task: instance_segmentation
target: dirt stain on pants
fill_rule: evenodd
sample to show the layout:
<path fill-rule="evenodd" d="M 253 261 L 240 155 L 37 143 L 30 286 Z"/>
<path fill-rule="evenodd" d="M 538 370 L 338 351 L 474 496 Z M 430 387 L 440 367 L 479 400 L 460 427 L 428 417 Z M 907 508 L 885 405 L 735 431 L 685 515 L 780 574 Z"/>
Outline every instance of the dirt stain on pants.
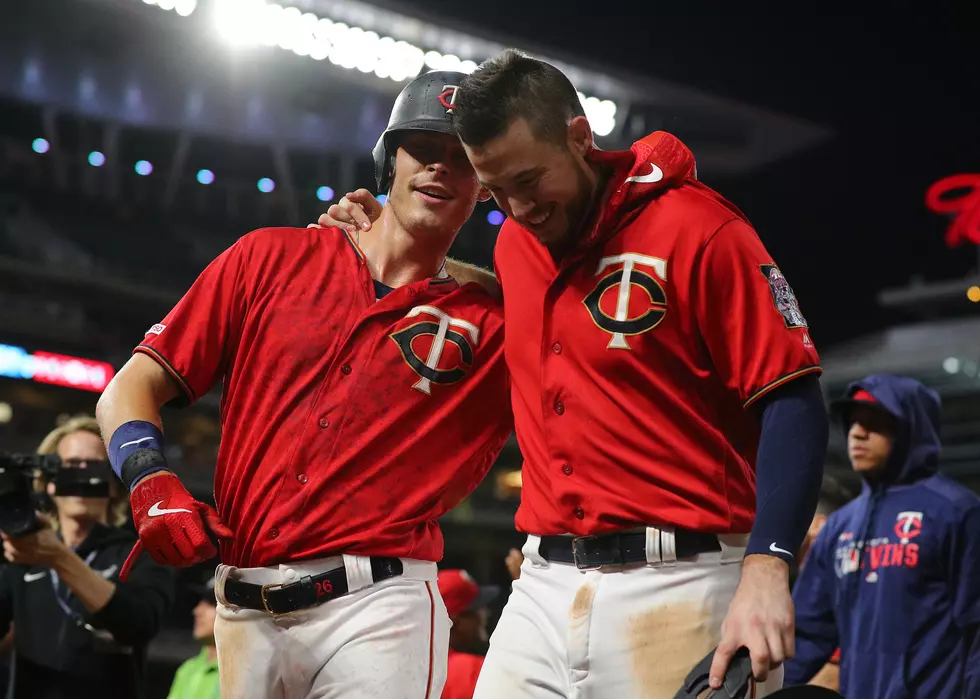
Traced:
<path fill-rule="evenodd" d="M 710 610 L 701 605 L 686 603 L 677 603 L 658 607 L 644 613 L 631 616 L 629 622 L 629 645 L 639 698 L 648 699 L 673 699 L 688 673 L 719 642 L 718 631 L 712 621 Z"/>

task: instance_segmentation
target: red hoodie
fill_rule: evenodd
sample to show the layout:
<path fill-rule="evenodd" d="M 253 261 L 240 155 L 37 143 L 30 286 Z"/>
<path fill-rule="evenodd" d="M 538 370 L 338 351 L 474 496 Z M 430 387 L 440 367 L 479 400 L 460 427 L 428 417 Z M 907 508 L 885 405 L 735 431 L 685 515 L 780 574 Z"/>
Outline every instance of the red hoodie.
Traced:
<path fill-rule="evenodd" d="M 532 534 L 596 534 L 641 525 L 670 525 L 711 532 L 749 532 L 755 514 L 754 467 L 760 427 L 757 417 L 745 409 L 768 391 L 804 373 L 820 371 L 818 358 L 793 292 L 743 214 L 718 194 L 696 180 L 695 160 L 689 149 L 669 133 L 657 132 L 635 143 L 629 152 L 591 153 L 590 158 L 611 171 L 606 192 L 584 236 L 574 250 L 558 262 L 531 234 L 512 220 L 504 222 L 495 251 L 495 264 L 503 288 L 506 320 L 505 352 L 512 379 L 512 397 L 518 441 L 525 460 L 518 529 Z"/>

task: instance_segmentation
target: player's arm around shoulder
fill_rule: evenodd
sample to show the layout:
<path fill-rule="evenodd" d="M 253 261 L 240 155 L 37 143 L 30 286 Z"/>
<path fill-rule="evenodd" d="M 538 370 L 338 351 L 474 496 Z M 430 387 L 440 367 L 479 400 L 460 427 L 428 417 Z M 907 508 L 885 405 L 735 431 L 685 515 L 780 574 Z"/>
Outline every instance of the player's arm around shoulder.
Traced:
<path fill-rule="evenodd" d="M 496 275 L 491 271 L 478 266 L 449 258 L 446 258 L 446 269 L 448 274 L 456 279 L 457 283 L 462 287 L 468 284 L 476 284 L 489 294 L 495 300 L 502 301 L 502 291 Z"/>

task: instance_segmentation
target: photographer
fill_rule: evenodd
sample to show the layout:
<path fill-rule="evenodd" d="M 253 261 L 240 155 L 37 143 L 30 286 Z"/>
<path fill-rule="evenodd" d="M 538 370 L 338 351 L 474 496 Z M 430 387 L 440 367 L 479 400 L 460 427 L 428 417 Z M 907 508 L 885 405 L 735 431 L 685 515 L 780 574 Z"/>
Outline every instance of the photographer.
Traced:
<path fill-rule="evenodd" d="M 15 538 L 2 532 L 4 554 L 9 563 L 0 574 L 0 636 L 14 624 L 14 654 L 9 699 L 141 699 L 147 696 L 145 684 L 147 645 L 158 631 L 173 601 L 174 574 L 143 555 L 126 583 L 117 582 L 119 572 L 137 537 L 118 526 L 124 523 L 127 500 L 107 465 L 107 457 L 95 418 L 76 417 L 54 431 L 41 443 L 39 454 L 58 454 L 62 465 L 44 488 L 54 501 L 55 518 L 38 515 L 44 526 L 38 531 Z M 79 478 L 80 469 L 86 469 L 86 477 Z"/>

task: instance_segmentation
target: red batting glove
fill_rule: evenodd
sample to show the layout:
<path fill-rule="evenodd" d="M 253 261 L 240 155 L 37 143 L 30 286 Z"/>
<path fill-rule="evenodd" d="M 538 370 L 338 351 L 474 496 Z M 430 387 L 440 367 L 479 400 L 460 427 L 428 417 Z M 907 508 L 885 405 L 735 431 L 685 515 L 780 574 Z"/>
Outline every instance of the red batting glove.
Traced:
<path fill-rule="evenodd" d="M 119 580 L 125 581 L 141 552 L 145 549 L 157 563 L 177 567 L 187 567 L 209 560 L 218 554 L 212 538 L 233 538 L 233 532 L 220 521 L 216 511 L 209 506 L 194 499 L 175 475 L 167 471 L 145 477 L 136 484 L 130 495 L 131 505 L 139 539 L 123 565 Z"/>

